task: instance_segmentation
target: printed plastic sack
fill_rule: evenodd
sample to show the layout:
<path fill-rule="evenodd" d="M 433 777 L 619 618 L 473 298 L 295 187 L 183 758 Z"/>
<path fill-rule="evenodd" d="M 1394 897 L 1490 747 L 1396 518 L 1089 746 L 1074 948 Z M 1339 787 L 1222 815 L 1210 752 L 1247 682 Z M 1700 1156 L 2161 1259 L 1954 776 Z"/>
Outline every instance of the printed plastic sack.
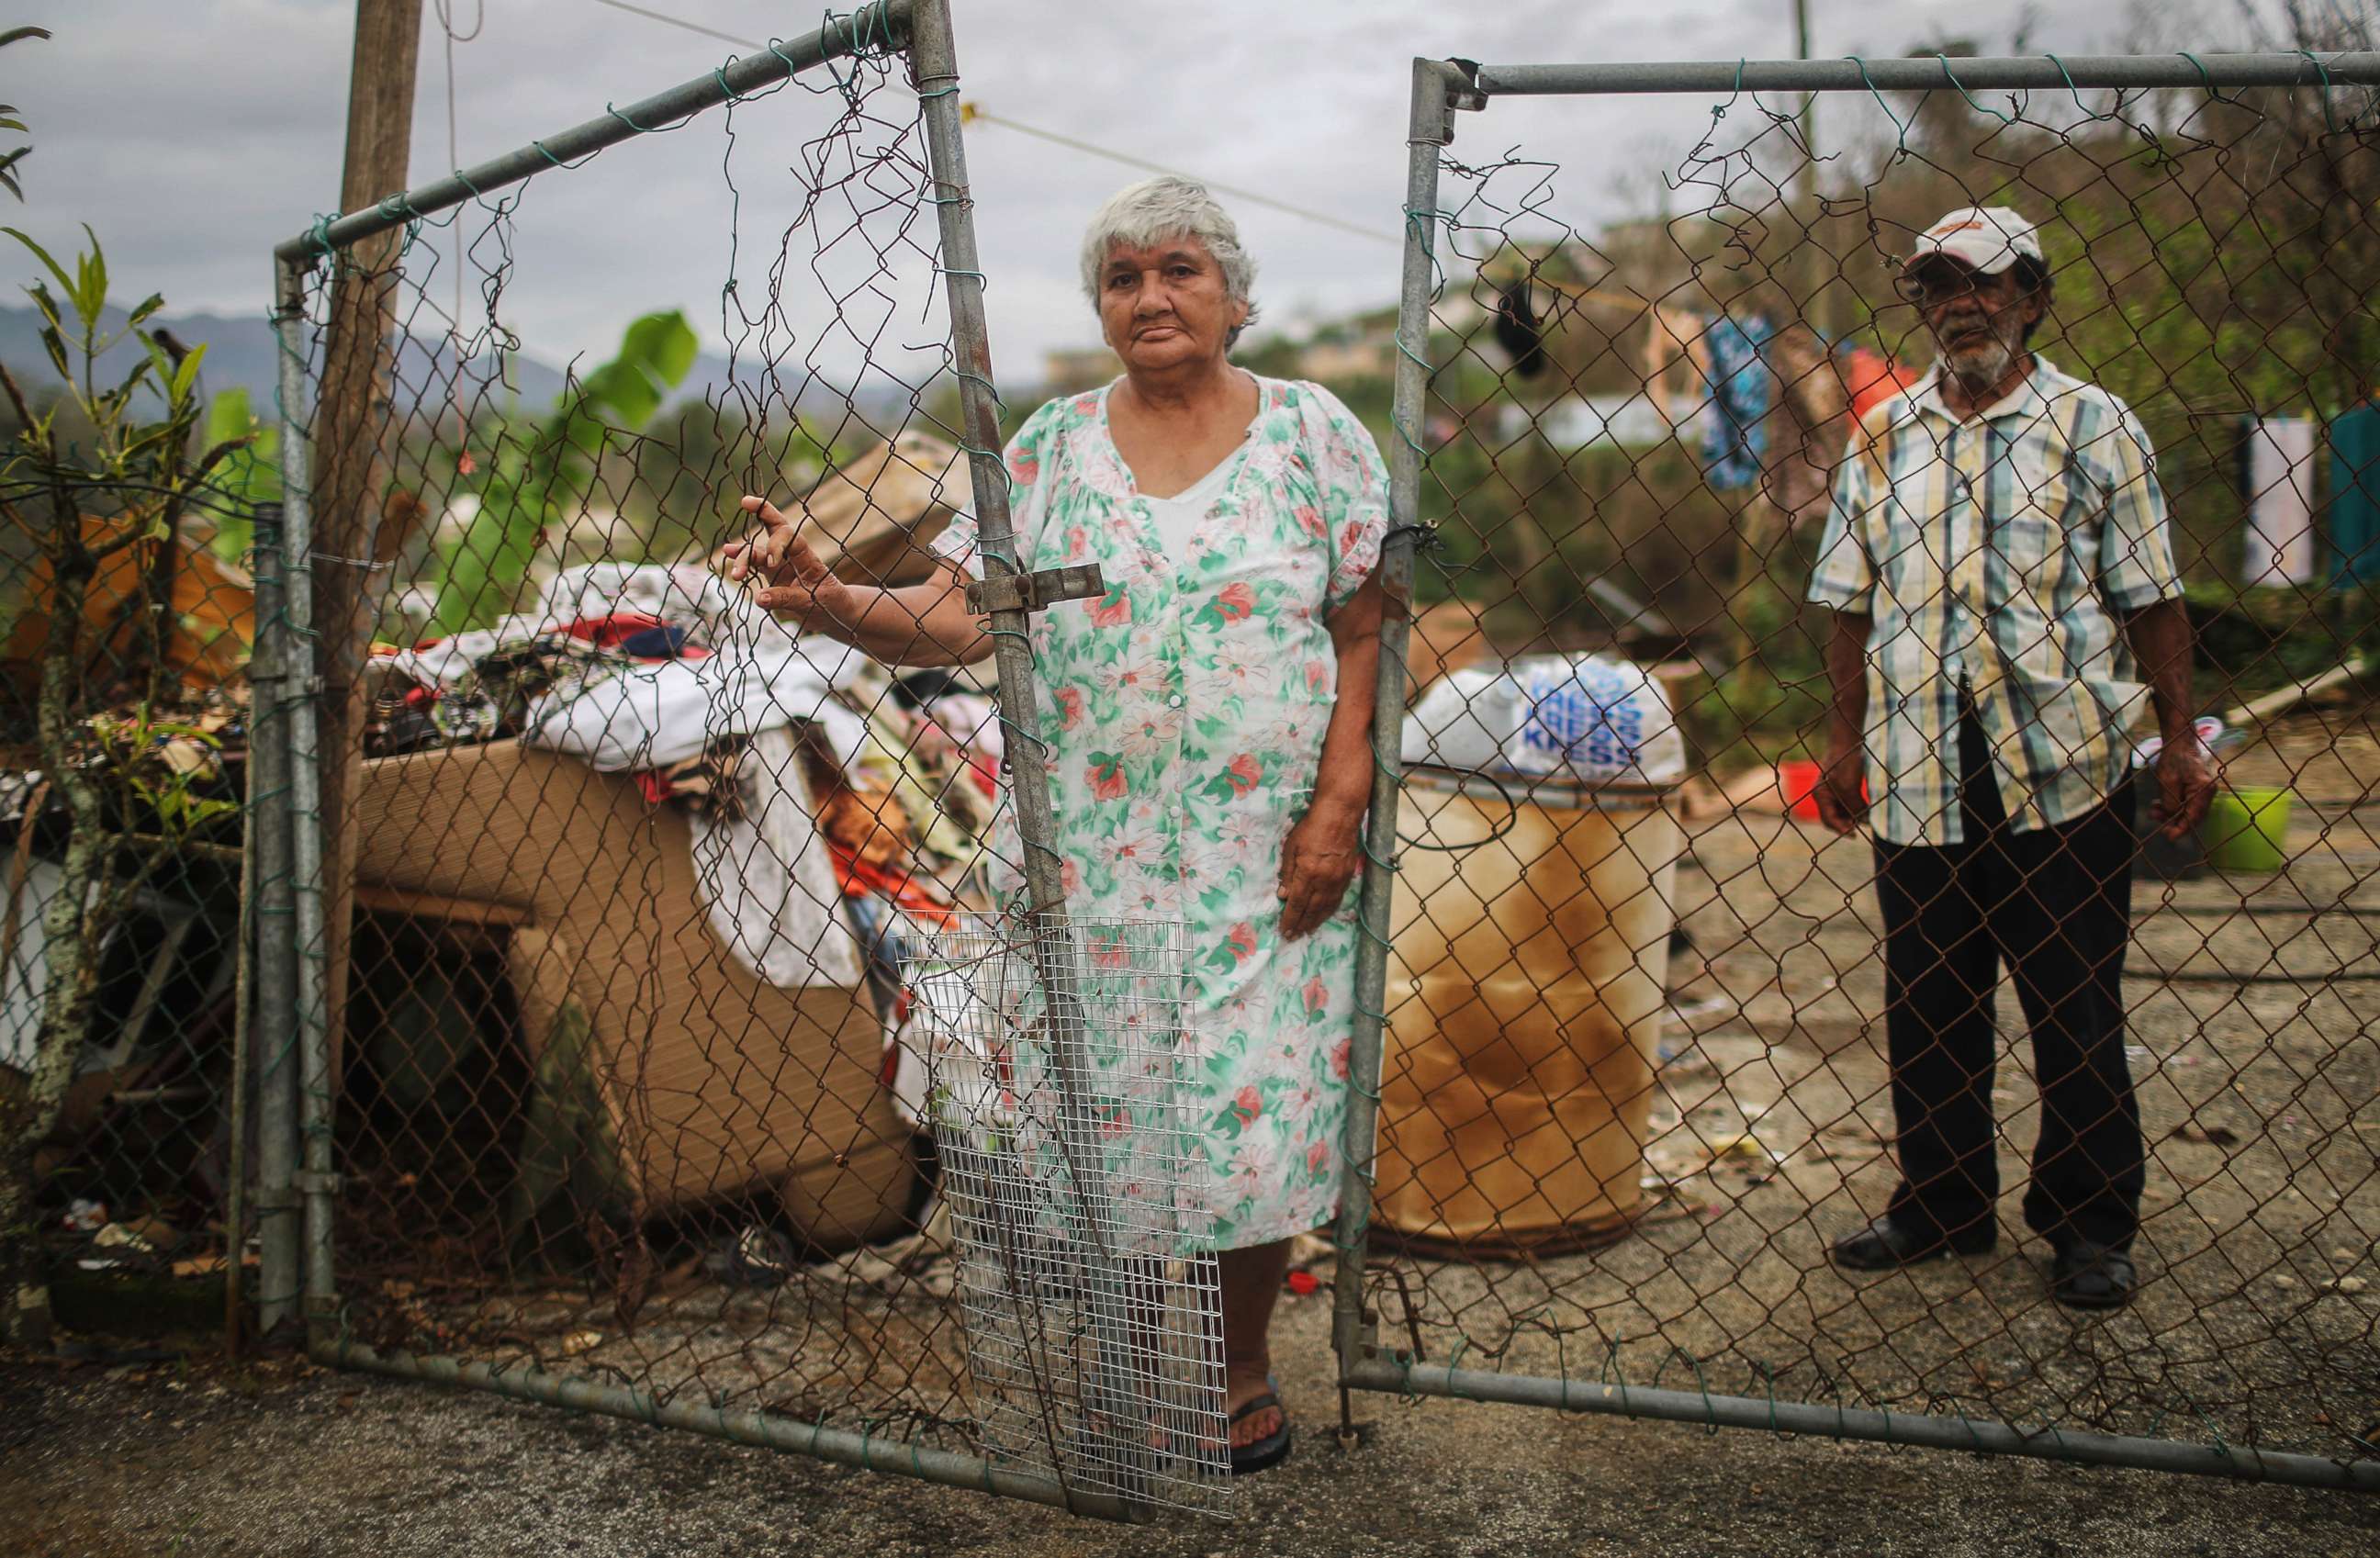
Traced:
<path fill-rule="evenodd" d="M 1581 781 L 1675 782 L 1684 772 L 1684 748 L 1666 696 L 1640 666 L 1607 656 L 1536 656 L 1499 668 L 1474 668 L 1453 672 L 1432 685 L 1408 714 L 1402 746 L 1402 761 L 1477 772 L 1566 777 Z"/>
<path fill-rule="evenodd" d="M 1548 656 L 1525 658 L 1511 667 L 1524 712 L 1505 749 L 1511 768 L 1526 775 L 1561 775 L 1585 781 L 1675 782 L 1684 772 L 1683 744 L 1662 689 L 1637 664 L 1600 655 L 1572 658 Z"/>
<path fill-rule="evenodd" d="M 1402 732 L 1401 758 L 1407 764 L 1427 764 L 1471 771 L 1495 771 L 1503 768 L 1505 750 L 1519 731 L 1523 716 L 1520 689 L 1503 668 L 1473 668 L 1455 671 L 1434 682 L 1409 712 Z"/>

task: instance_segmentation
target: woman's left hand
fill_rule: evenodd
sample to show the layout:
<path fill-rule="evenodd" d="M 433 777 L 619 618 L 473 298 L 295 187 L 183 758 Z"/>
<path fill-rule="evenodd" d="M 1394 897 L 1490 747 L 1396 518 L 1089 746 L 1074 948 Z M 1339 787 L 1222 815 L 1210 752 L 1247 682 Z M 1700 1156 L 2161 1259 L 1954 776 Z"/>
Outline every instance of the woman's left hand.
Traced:
<path fill-rule="evenodd" d="M 1360 836 L 1363 810 L 1318 802 L 1291 829 L 1283 844 L 1279 896 L 1282 903 L 1281 932 L 1284 940 L 1295 941 L 1319 927 L 1336 910 L 1363 865 Z"/>

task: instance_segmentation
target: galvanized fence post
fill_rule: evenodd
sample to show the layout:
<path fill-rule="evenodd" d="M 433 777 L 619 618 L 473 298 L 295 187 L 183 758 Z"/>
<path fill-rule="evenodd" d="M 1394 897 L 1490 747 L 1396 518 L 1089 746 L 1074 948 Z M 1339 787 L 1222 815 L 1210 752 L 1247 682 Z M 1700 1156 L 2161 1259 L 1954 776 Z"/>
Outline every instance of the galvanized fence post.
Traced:
<path fill-rule="evenodd" d="M 1402 781 L 1402 742 L 1415 557 L 1424 528 L 1419 518 L 1431 305 L 1438 279 L 1436 254 L 1440 149 L 1449 141 L 1457 92 L 1468 87 L 1456 67 L 1439 60 L 1415 59 L 1413 69 L 1403 247 L 1390 466 L 1390 523 L 1378 572 L 1390 603 L 1382 623 L 1372 731 L 1375 762 L 1361 891 L 1355 1023 L 1350 1051 L 1334 1291 L 1333 1346 L 1341 1370 L 1342 1433 L 1353 1432 L 1352 1400 L 1345 1378 L 1370 1345 L 1364 1290 L 1378 1108 L 1394 880 L 1397 812 Z"/>
<path fill-rule="evenodd" d="M 285 813 L 289 841 L 292 1025 L 298 1068 L 295 1129 L 300 1159 L 292 1183 L 300 1197 L 301 1272 L 310 1346 L 316 1344 L 334 1305 L 332 1255 L 332 1098 L 326 1001 L 321 743 L 319 739 L 320 643 L 312 626 L 312 514 L 305 394 L 306 359 L 297 334 L 304 323 L 306 266 L 285 259 L 276 263 L 276 331 L 284 515 L 282 530 L 284 643 L 288 652 L 281 691 L 286 702 L 288 743 Z"/>
<path fill-rule="evenodd" d="M 927 134 L 962 419 L 963 448 L 968 457 L 986 585 L 1009 784 L 1027 899 L 1019 930 L 1026 936 L 1047 1008 L 1054 1075 L 1060 1093 L 1061 1150 L 1083 1207 L 1087 1238 L 1102 1255 L 1093 1274 L 1092 1308 L 1099 1337 L 1091 1391 L 1102 1415 L 1123 1416 L 1135 1396 L 1128 1377 L 1132 1357 L 1148 1354 L 1121 1262 L 1105 1246 L 1118 1221 L 1109 1203 L 1098 1121 L 1078 1088 L 1090 1073 L 1076 963 L 1081 956 L 1065 922 L 1065 889 L 1038 717 L 1028 610 L 1013 586 L 1005 596 L 997 587 L 1031 572 L 1016 548 L 1001 433 L 961 130 L 958 76 L 947 0 L 916 0 L 910 14 L 912 71 Z M 1147 1512 L 1133 1490 L 1146 1485 L 1150 1468 L 1146 1464 L 1126 1467 L 1124 1506 L 1129 1518 Z M 1118 1432 L 1119 1446 L 1145 1457 L 1149 1435 L 1146 1424 Z"/>
<path fill-rule="evenodd" d="M 243 1071 L 234 1083 L 244 1093 L 254 1077 L 255 1194 L 252 1216 L 259 1234 L 259 1335 L 268 1335 L 294 1313 L 300 1286 L 298 1220 L 293 1177 L 297 1169 L 294 964 L 286 801 L 290 756 L 282 692 L 293 654 L 285 632 L 282 504 L 268 501 L 257 505 L 254 545 L 257 639 L 249 671 L 251 687 L 248 841 L 251 887 L 245 918 L 254 939 Z M 236 1278 L 243 1252 L 234 1247 L 228 1256 Z"/>

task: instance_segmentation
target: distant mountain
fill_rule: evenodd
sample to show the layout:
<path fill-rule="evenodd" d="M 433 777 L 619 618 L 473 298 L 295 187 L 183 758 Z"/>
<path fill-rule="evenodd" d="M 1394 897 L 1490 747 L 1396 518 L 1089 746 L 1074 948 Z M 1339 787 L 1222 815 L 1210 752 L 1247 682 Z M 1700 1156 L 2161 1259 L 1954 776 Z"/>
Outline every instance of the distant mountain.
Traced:
<path fill-rule="evenodd" d="M 165 331 L 186 346 L 206 345 L 200 385 L 209 397 L 233 387 L 245 389 L 259 416 L 273 405 L 280 357 L 271 324 L 265 317 L 160 313 L 147 321 L 147 329 Z M 465 401 L 501 404 L 516 393 L 523 409 L 539 414 L 553 406 L 566 385 L 563 369 L 521 352 L 504 358 L 503 386 L 494 383 L 495 366 L 484 353 L 466 364 Z M 407 335 L 400 345 L 394 371 L 404 399 L 439 405 L 455 374 L 454 353 L 447 338 Z M 55 378 L 40 339 L 41 315 L 30 306 L 0 306 L 0 357 L 30 395 Z M 728 359 L 708 351 L 698 356 L 674 403 L 714 399 L 732 386 Z M 908 393 L 895 384 L 865 387 L 850 395 L 865 416 L 886 426 L 896 425 Z M 802 387 L 797 376 L 772 391 L 762 375 L 746 368 L 733 375 L 740 396 L 764 404 Z M 102 357 L 103 375 L 122 376 L 137 361 L 138 343 L 126 339 Z M 806 406 L 841 401 L 847 393 L 839 387 L 816 383 L 803 395 Z M 128 318 L 121 309 L 110 309 L 103 323 L 109 334 L 122 331 Z M 589 356 L 581 370 L 602 359 Z"/>

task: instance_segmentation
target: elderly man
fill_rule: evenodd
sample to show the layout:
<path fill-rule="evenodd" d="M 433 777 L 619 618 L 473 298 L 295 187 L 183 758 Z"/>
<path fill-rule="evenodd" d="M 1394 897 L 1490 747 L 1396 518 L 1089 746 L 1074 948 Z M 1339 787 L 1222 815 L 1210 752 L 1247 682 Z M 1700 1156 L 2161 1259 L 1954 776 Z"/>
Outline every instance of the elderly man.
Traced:
<path fill-rule="evenodd" d="M 2141 703 L 2133 663 L 2145 670 L 2163 736 L 2155 815 L 2173 837 L 2198 825 L 2213 786 L 2191 724 L 2191 636 L 2148 443 L 2122 402 L 2035 356 L 2029 344 L 2052 299 L 2051 280 L 2034 228 L 2010 207 L 1954 211 L 1918 237 L 1901 282 L 1937 348 L 1933 372 L 1863 417 L 1841 471 L 1808 597 L 1834 612 L 1827 656 L 1834 708 L 1818 802 L 1823 821 L 1848 836 L 1872 816 L 1887 975 L 1887 1034 L 1901 1179 L 1883 1214 L 1833 1246 L 1836 1264 L 1867 1272 L 1990 1250 L 1997 1243 L 1993 990 L 2005 960 L 2032 1034 L 2042 1116 L 2023 1214 L 2054 1249 L 2050 1290 L 2067 1306 L 2105 1309 L 2129 1302 L 2144 1162 L 2137 1105 L 2126 1065 L 2121 975 L 2130 933 L 2130 864 L 2135 853 L 2128 728 Z"/>

